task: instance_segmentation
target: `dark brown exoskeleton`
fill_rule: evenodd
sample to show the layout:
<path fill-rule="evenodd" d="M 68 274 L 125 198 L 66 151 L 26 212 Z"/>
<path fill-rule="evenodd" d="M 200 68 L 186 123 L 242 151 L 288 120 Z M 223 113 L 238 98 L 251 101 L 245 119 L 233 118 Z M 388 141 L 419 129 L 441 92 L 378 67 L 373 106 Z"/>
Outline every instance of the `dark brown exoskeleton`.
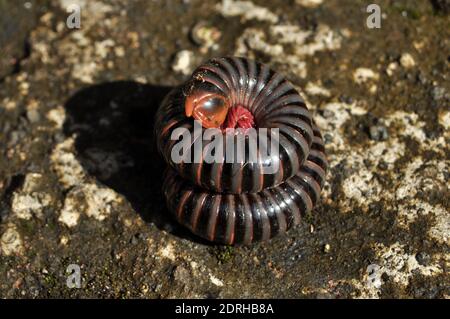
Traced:
<path fill-rule="evenodd" d="M 199 236 L 215 242 L 227 244 L 245 244 L 268 239 L 291 228 L 299 223 L 303 215 L 310 211 L 318 201 L 328 165 L 321 135 L 300 95 L 284 77 L 265 66 L 248 59 L 232 57 L 214 59 L 197 68 L 186 85 L 171 92 L 159 108 L 155 122 L 158 148 L 170 166 L 165 176 L 163 188 L 169 210 L 178 221 Z M 279 170 L 272 174 L 265 174 L 263 170 L 264 161 L 255 163 L 246 161 L 229 163 L 225 161 L 210 163 L 201 160 L 197 163 L 176 163 L 171 160 L 171 151 L 176 142 L 171 140 L 171 132 L 180 127 L 193 131 L 193 120 L 199 120 L 204 128 L 263 128 L 278 130 L 279 156 L 269 158 L 278 164 Z"/>

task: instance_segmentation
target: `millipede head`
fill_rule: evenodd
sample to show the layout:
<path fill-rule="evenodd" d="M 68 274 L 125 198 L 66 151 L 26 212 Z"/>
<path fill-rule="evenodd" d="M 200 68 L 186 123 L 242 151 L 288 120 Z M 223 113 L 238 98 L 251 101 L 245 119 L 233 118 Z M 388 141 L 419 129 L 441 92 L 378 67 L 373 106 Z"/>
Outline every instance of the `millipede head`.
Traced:
<path fill-rule="evenodd" d="M 207 83 L 195 80 L 187 84 L 185 91 L 185 113 L 187 117 L 192 117 L 196 120 L 200 121 L 203 127 L 208 128 L 219 128 L 225 121 L 230 105 L 228 98 L 227 98 L 213 87 Z"/>

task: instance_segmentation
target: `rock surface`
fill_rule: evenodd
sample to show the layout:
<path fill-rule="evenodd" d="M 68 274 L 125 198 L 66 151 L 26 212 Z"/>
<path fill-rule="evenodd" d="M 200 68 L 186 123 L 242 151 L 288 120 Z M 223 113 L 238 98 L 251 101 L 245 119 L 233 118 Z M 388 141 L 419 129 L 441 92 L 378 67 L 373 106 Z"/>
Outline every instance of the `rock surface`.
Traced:
<path fill-rule="evenodd" d="M 391 297 L 450 298 L 448 270 L 450 226 L 449 205 L 450 152 L 449 19 L 446 1 L 379 1 L 383 16 L 380 29 L 367 29 L 366 1 L 150 1 L 0 1 L 0 21 L 8 26 L 1 29 L 0 82 L 0 297 L 134 297 L 157 298 L 180 297 L 250 297 L 299 298 Z M 185 81 L 191 63 L 172 65 L 178 52 L 192 52 L 188 57 L 198 63 L 213 56 L 240 54 L 263 61 L 284 74 L 299 88 L 307 88 L 305 96 L 324 135 L 331 167 L 321 203 L 296 229 L 271 241 L 248 247 L 225 247 L 208 244 L 176 225 L 168 216 L 160 189 L 163 165 L 153 145 L 153 113 L 170 88 Z M 203 20 L 220 33 L 206 48 L 192 42 L 191 28 Z M 68 5 L 79 3 L 81 10 L 81 29 L 69 29 L 66 25 Z M 67 285 L 69 264 L 80 266 L 81 288 Z"/>

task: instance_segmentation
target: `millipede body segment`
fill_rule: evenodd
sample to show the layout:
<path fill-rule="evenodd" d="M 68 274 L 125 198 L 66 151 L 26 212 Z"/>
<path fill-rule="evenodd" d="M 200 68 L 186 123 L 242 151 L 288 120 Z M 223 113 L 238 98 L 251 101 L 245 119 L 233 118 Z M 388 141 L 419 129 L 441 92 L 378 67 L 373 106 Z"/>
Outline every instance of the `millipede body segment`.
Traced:
<path fill-rule="evenodd" d="M 267 66 L 245 58 L 230 57 L 213 59 L 197 68 L 187 83 L 172 90 L 166 97 L 157 112 L 155 126 L 158 150 L 169 165 L 163 183 L 163 190 L 169 210 L 176 220 L 196 234 L 208 240 L 225 244 L 247 244 L 268 239 L 286 231 L 299 223 L 303 215 L 311 210 L 318 201 L 328 165 L 322 137 L 299 93 L 283 76 L 270 70 Z M 252 148 L 252 139 L 245 133 L 253 128 L 257 131 L 264 128 L 263 139 L 278 144 L 277 153 L 268 152 L 260 147 Z M 188 148 L 183 150 L 183 161 L 174 161 L 173 154 L 179 139 L 173 138 L 177 129 L 184 129 L 189 139 Z M 213 145 L 222 152 L 214 151 L 215 161 L 207 161 L 205 154 L 212 149 L 212 139 L 204 134 L 204 130 L 214 128 L 222 134 L 224 142 Z M 240 137 L 245 155 L 237 161 L 235 151 L 230 159 L 229 145 L 236 145 Z M 196 134 L 194 121 L 201 121 L 201 134 Z M 268 174 L 265 168 L 272 165 L 278 169 Z M 197 141 L 201 147 L 200 152 L 195 147 Z M 229 128 L 238 130 L 229 133 Z"/>

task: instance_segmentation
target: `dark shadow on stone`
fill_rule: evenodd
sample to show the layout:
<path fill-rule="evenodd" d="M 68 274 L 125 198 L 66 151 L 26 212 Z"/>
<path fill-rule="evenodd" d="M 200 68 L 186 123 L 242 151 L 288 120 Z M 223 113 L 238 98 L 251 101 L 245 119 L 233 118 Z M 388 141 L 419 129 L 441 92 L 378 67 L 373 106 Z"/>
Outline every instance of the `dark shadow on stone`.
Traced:
<path fill-rule="evenodd" d="M 159 228 L 170 232 L 177 236 L 205 244 L 204 240 L 193 235 L 170 218 L 161 188 L 163 176 L 166 165 L 157 152 L 153 133 L 154 125 L 154 117 L 158 107 L 165 95 L 170 91 L 171 87 L 147 85 L 129 81 L 114 82 L 98 84 L 81 90 L 72 96 L 65 105 L 67 117 L 64 126 L 64 132 L 66 136 L 76 135 L 75 144 L 78 158 L 85 170 L 104 184 L 126 197 L 136 212 L 140 214 L 144 221 L 153 223 Z"/>

